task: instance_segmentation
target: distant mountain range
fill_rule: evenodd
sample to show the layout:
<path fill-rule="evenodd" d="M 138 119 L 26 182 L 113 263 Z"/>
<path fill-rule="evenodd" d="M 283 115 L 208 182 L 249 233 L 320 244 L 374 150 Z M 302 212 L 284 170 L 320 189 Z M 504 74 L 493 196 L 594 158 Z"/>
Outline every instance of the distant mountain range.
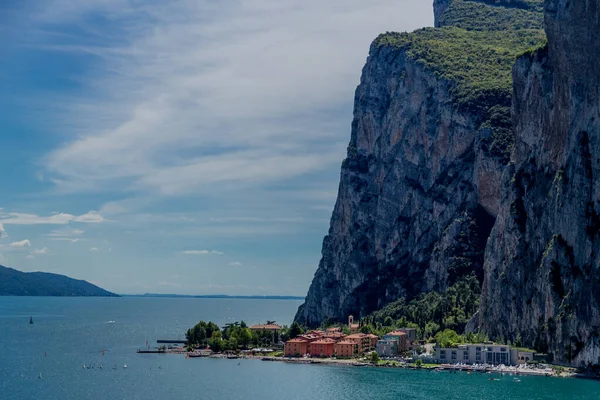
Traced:
<path fill-rule="evenodd" d="M 73 279 L 63 275 L 40 272 L 25 273 L 14 269 L 5 267 L 0 265 L 0 296 L 90 296 L 117 297 L 117 295 L 100 288 L 86 281 Z"/>
<path fill-rule="evenodd" d="M 173 298 L 204 298 L 227 299 L 256 299 L 279 300 L 304 300 L 304 297 L 296 296 L 278 296 L 274 295 L 268 296 L 253 295 L 255 296 L 219 295 L 189 295 L 167 294 L 155 294 L 148 293 L 140 295 L 122 295 L 128 297 L 150 297 Z"/>

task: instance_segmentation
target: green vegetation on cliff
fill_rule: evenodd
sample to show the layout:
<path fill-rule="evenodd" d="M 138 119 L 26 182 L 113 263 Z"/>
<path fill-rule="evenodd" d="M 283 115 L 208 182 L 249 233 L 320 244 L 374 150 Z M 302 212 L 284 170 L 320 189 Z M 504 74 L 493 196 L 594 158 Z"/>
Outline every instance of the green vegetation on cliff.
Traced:
<path fill-rule="evenodd" d="M 373 313 L 365 318 L 366 323 L 375 326 L 417 326 L 420 337 L 425 338 L 433 337 L 440 332 L 447 329 L 462 332 L 471 316 L 476 312 L 479 306 L 480 284 L 475 276 L 471 275 L 461 280 L 442 293 L 432 292 L 423 294 L 407 303 L 403 297 L 389 304 L 382 309 Z"/>
<path fill-rule="evenodd" d="M 490 152 L 504 162 L 508 161 L 513 142 L 512 127 L 510 113 L 512 90 L 512 68 L 518 56 L 545 43 L 545 34 L 538 24 L 528 22 L 524 17 L 532 15 L 541 19 L 541 14 L 516 8 L 495 7 L 463 0 L 455 0 L 441 18 L 445 18 L 455 12 L 463 18 L 445 21 L 449 25 L 442 28 L 424 28 L 411 33 L 388 32 L 379 36 L 374 42 L 375 48 L 391 47 L 403 51 L 407 57 L 416 61 L 437 77 L 448 81 L 452 84 L 451 95 L 458 110 L 474 115 L 478 118 L 480 129 L 488 129 L 490 133 L 485 144 Z M 502 26 L 494 26 L 490 21 L 498 21 L 502 18 L 506 18 Z M 522 18 L 512 13 L 525 13 Z M 463 21 L 470 21 L 470 26 L 466 26 Z M 471 12 L 470 7 L 479 12 Z M 485 15 L 477 14 L 485 11 Z M 474 24 L 481 24 L 478 28 Z"/>
<path fill-rule="evenodd" d="M 542 0 L 537 1 L 533 0 L 527 1 L 493 0 L 478 1 L 462 0 L 454 0 L 441 17 L 439 21 L 440 26 L 454 26 L 468 30 L 485 31 L 499 31 L 529 29 L 543 29 L 543 17 L 541 12 Z"/>

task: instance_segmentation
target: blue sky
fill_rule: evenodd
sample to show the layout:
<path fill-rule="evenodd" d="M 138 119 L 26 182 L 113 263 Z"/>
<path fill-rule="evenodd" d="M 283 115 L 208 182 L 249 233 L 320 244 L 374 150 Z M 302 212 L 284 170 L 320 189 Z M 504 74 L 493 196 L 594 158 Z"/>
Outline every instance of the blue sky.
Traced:
<path fill-rule="evenodd" d="M 320 258 L 322 237 L 326 234 L 337 191 L 340 165 L 349 139 L 353 96 L 371 42 L 380 32 L 411 30 L 433 24 L 431 1 L 415 0 L 289 0 L 250 0 L 228 1 L 200 0 L 7 0 L 0 2 L 0 165 L 3 183 L 0 187 L 0 264 L 25 271 L 48 271 L 85 279 L 118 293 L 257 294 L 305 295 Z"/>

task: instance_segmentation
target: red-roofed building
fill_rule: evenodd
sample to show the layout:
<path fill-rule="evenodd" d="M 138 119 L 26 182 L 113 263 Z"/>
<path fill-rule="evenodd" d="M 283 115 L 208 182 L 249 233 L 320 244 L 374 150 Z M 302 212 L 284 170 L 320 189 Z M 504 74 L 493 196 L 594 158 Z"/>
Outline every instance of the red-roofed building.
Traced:
<path fill-rule="evenodd" d="M 286 341 L 284 347 L 284 353 L 286 357 L 298 357 L 304 355 L 308 353 L 308 347 L 310 342 L 308 340 L 301 338 L 296 338 Z"/>
<path fill-rule="evenodd" d="M 309 343 L 309 348 L 308 353 L 313 357 L 330 357 L 334 354 L 335 348 L 335 341 L 326 339 L 318 340 Z"/>
<path fill-rule="evenodd" d="M 335 343 L 335 354 L 337 358 L 351 358 L 355 356 L 358 352 L 358 347 L 353 341 L 347 340 L 343 340 Z"/>
<path fill-rule="evenodd" d="M 356 353 L 360 355 L 366 351 L 370 351 L 371 345 L 370 347 L 371 339 L 367 335 L 360 333 L 355 333 L 357 334 L 352 334 L 345 337 L 344 340 L 353 342 L 356 346 Z"/>

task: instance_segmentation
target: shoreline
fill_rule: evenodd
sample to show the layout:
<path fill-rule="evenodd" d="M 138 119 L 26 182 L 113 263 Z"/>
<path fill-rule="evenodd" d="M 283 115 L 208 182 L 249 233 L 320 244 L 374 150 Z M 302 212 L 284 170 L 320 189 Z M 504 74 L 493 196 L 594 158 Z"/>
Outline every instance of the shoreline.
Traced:
<path fill-rule="evenodd" d="M 449 364 L 429 365 L 418 367 L 413 364 L 401 363 L 394 361 L 381 361 L 377 364 L 375 364 L 358 359 L 309 358 L 294 358 L 260 355 L 235 355 L 200 353 L 190 356 L 190 358 L 237 359 L 251 359 L 272 362 L 280 362 L 294 364 L 309 364 L 354 367 L 387 368 L 411 370 L 418 370 L 432 372 L 444 372 L 455 373 L 459 372 L 513 376 L 515 378 L 522 376 L 542 376 L 558 378 L 574 378 L 599 380 L 600 378 L 583 373 L 569 372 L 563 372 L 557 373 L 557 371 L 549 367 L 543 369 L 539 368 L 520 368 L 516 366 L 501 367 L 497 366 L 483 367 L 476 367 L 468 365 L 453 365 Z M 183 354 L 188 355 L 187 351 L 167 351 L 168 354 Z"/>

